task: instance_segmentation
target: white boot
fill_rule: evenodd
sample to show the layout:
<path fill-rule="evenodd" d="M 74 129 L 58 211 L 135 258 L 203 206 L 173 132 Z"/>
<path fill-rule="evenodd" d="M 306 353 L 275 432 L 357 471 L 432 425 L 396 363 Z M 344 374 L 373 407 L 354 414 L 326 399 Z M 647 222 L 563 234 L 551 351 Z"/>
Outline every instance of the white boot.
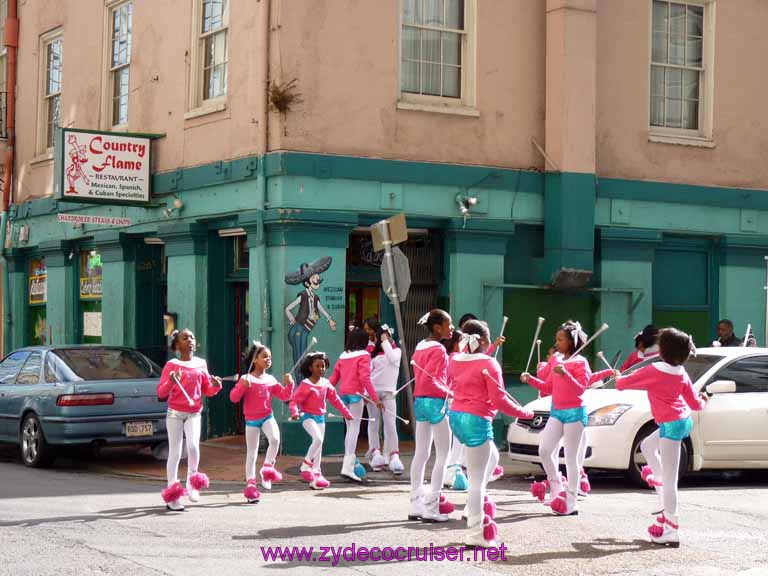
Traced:
<path fill-rule="evenodd" d="M 578 515 L 577 504 L 577 497 L 576 492 L 563 491 L 551 502 L 550 507 L 555 514 L 563 516 L 574 515 Z"/>
<path fill-rule="evenodd" d="M 377 448 L 373 453 L 370 462 L 371 469 L 376 472 L 383 471 L 387 465 L 387 461 Z"/>
<path fill-rule="evenodd" d="M 664 524 L 659 527 L 658 522 L 648 528 L 651 539 L 651 541 L 657 544 L 664 545 L 676 548 L 680 546 L 678 531 L 678 520 L 677 516 L 663 517 Z"/>
<path fill-rule="evenodd" d="M 401 476 L 404 470 L 404 467 L 399 457 L 399 453 L 393 452 L 390 456 L 389 467 L 390 471 L 396 476 Z"/>
<path fill-rule="evenodd" d="M 441 514 L 439 511 L 439 494 L 430 494 L 424 498 L 424 511 L 422 515 L 422 521 L 427 523 L 446 522 L 449 520 L 449 516 L 445 514 Z"/>
<path fill-rule="evenodd" d="M 408 520 L 413 521 L 421 520 L 424 513 L 424 502 L 422 490 L 420 489 L 410 495 L 410 502 L 408 516 Z"/>
<path fill-rule="evenodd" d="M 186 509 L 185 508 L 181 502 L 180 498 L 179 500 L 172 501 L 167 503 L 166 506 L 168 510 L 173 511 L 183 511 Z"/>
<path fill-rule="evenodd" d="M 355 454 L 348 454 L 344 456 L 342 469 L 341 472 L 341 476 L 346 479 L 356 483 L 361 483 L 362 479 L 356 475 L 354 470 L 356 462 L 356 458 Z"/>
<path fill-rule="evenodd" d="M 488 515 L 482 514 L 469 516 L 467 522 L 468 533 L 464 541 L 467 546 L 488 548 L 493 547 L 498 547 L 498 539 L 497 541 L 498 530 L 494 521 Z"/>

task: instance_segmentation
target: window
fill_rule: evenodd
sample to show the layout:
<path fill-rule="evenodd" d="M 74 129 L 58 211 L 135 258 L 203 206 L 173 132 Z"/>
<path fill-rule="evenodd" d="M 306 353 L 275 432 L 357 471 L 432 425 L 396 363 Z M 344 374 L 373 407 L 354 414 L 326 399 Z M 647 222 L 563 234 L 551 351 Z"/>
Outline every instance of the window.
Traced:
<path fill-rule="evenodd" d="M 194 90 L 192 108 L 199 108 L 209 101 L 224 98 L 227 93 L 228 38 L 229 6 L 228 0 L 197 0 L 197 13 L 194 19 L 196 43 L 194 57 L 195 63 L 193 81 L 192 85 Z"/>
<path fill-rule="evenodd" d="M 403 99 L 425 101 L 438 99 L 444 103 L 473 105 L 474 86 L 472 80 L 472 72 L 474 56 L 474 35 L 473 31 L 475 0 L 402 0 L 401 51 L 401 63 L 400 82 Z"/>
<path fill-rule="evenodd" d="M 0 364 L 0 384 L 13 384 L 18 373 L 21 367 L 31 352 L 22 350 L 11 353 Z"/>
<path fill-rule="evenodd" d="M 41 48 L 39 53 L 41 58 L 41 76 L 42 80 L 40 120 L 40 141 L 39 152 L 43 153 L 53 147 L 55 131 L 60 125 L 62 74 L 62 58 L 63 40 L 60 30 L 44 35 L 41 39 Z"/>
<path fill-rule="evenodd" d="M 720 380 L 733 381 L 736 383 L 736 393 L 751 393 L 768 392 L 768 357 L 762 356 L 756 356 L 735 361 L 722 369 L 712 378 L 712 382 Z"/>
<path fill-rule="evenodd" d="M 48 345 L 48 333 L 46 309 L 47 299 L 47 269 L 44 257 L 32 257 L 29 261 L 28 294 L 29 315 L 28 324 L 28 343 L 32 345 Z"/>
<path fill-rule="evenodd" d="M 41 363 L 42 356 L 40 352 L 32 352 L 29 356 L 19 374 L 16 380 L 16 384 L 29 385 L 39 384 L 40 382 Z"/>
<path fill-rule="evenodd" d="M 698 0 L 687 2 L 679 2 L 664 0 L 652 0 L 652 24 L 650 86 L 650 124 L 652 132 L 675 133 L 685 136 L 710 136 L 711 132 L 712 44 L 711 24 L 713 3 L 708 0 Z"/>
<path fill-rule="evenodd" d="M 100 344 L 102 335 L 102 260 L 100 252 L 96 249 L 81 249 L 79 266 L 80 280 L 79 298 L 80 318 L 80 342 L 90 344 Z"/>
<path fill-rule="evenodd" d="M 112 6 L 108 12 L 109 46 L 109 62 L 107 87 L 108 93 L 107 101 L 109 107 L 108 111 L 109 127 L 127 125 L 128 121 L 129 91 L 129 75 L 131 56 L 133 2 L 125 2 Z"/>

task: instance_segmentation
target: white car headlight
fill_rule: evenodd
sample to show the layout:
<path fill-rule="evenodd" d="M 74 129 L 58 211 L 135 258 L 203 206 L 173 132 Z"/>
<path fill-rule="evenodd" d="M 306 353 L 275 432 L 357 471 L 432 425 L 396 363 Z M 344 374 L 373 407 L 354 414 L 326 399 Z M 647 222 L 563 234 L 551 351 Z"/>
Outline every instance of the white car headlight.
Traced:
<path fill-rule="evenodd" d="M 632 405 L 626 404 L 612 404 L 596 410 L 590 413 L 588 419 L 588 426 L 607 426 L 614 425 L 623 414 L 632 408 Z"/>

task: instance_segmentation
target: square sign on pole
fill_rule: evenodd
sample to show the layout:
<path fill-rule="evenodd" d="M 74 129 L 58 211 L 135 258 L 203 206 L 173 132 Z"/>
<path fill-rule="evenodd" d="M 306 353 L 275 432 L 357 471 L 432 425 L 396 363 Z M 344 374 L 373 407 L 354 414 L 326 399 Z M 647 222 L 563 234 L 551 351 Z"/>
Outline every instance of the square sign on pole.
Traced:
<path fill-rule="evenodd" d="M 401 213 L 388 219 L 378 222 L 371 227 L 371 231 L 373 246 L 373 250 L 377 252 L 385 250 L 385 233 L 387 237 L 386 240 L 390 242 L 392 246 L 405 242 L 408 236 L 405 215 Z"/>

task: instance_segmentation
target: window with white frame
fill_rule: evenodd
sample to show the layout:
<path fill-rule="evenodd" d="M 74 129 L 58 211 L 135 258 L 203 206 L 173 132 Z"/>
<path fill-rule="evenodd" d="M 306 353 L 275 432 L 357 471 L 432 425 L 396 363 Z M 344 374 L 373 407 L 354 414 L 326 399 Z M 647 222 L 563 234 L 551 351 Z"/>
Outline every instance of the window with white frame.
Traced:
<path fill-rule="evenodd" d="M 61 105 L 62 73 L 63 39 L 61 31 L 45 35 L 41 39 L 41 64 L 42 80 L 40 122 L 40 152 L 44 152 L 53 147 L 55 131 L 60 125 Z"/>
<path fill-rule="evenodd" d="M 474 0 L 402 0 L 401 31 L 401 64 L 400 83 L 401 93 L 446 99 L 468 99 L 468 69 L 471 61 L 472 31 L 470 20 Z"/>
<path fill-rule="evenodd" d="M 109 70 L 108 93 L 109 111 L 109 126 L 125 126 L 128 122 L 129 90 L 129 81 L 131 54 L 133 1 L 129 1 L 112 6 L 109 10 Z"/>
<path fill-rule="evenodd" d="M 227 90 L 228 40 L 229 5 L 228 0 L 199 0 L 199 16 L 196 23 L 198 40 L 197 53 L 197 74 L 195 106 L 199 106 L 207 101 L 217 99 L 226 96 Z"/>
<path fill-rule="evenodd" d="M 711 5 L 707 0 L 693 2 L 661 0 L 652 0 L 652 34 L 650 88 L 650 123 L 652 131 L 699 135 L 708 132 L 707 121 L 711 87 L 710 75 L 711 69 L 711 35 L 708 31 Z"/>

